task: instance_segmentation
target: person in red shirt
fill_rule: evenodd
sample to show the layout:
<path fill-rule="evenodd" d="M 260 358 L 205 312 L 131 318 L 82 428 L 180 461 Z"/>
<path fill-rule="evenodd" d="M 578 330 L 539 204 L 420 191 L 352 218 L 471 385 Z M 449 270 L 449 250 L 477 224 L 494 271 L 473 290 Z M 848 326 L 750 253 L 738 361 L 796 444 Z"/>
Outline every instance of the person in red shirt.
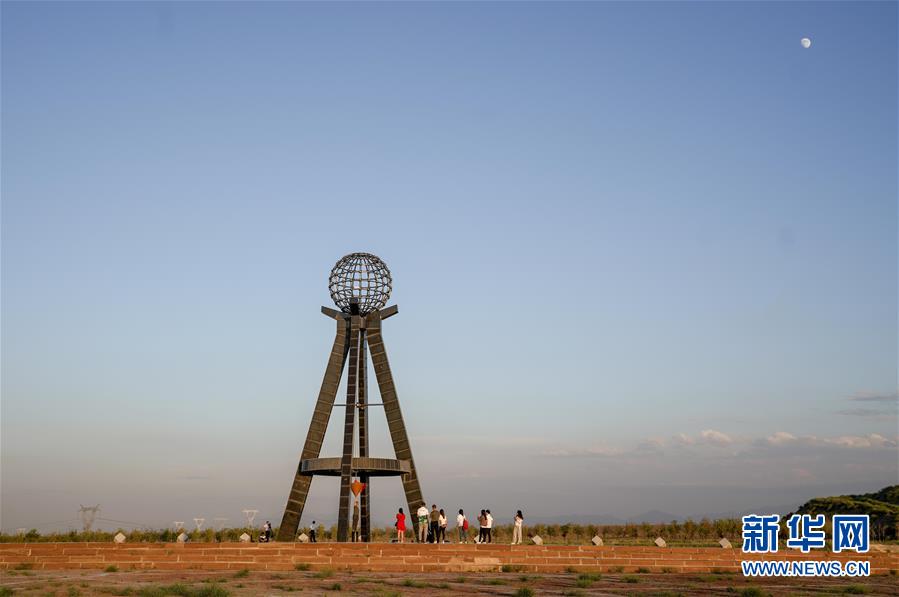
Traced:
<path fill-rule="evenodd" d="M 397 542 L 403 543 L 404 541 L 406 528 L 405 525 L 405 515 L 402 508 L 399 508 L 398 513 L 396 516 L 396 521 L 395 525 L 397 530 Z"/>

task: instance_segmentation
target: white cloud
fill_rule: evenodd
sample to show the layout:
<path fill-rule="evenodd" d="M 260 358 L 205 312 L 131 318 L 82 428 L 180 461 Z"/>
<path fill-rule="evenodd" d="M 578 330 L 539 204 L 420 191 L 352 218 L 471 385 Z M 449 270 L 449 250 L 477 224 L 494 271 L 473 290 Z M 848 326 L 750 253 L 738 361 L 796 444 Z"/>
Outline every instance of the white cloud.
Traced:
<path fill-rule="evenodd" d="M 798 438 L 794 435 L 790 433 L 782 431 L 778 431 L 766 438 L 765 443 L 769 445 L 783 445 L 797 441 Z"/>
<path fill-rule="evenodd" d="M 734 442 L 729 436 L 719 431 L 710 429 L 706 429 L 701 432 L 700 437 L 706 443 L 719 447 L 725 447 L 730 445 Z"/>
<path fill-rule="evenodd" d="M 824 440 L 830 444 L 853 449 L 864 448 L 894 448 L 899 446 L 899 442 L 895 440 L 874 433 L 863 436 L 843 436 L 830 440 Z"/>
<path fill-rule="evenodd" d="M 784 431 L 778 431 L 764 438 L 748 439 L 735 439 L 720 431 L 706 428 L 695 438 L 680 432 L 666 441 L 655 438 L 640 440 L 632 449 L 624 449 L 610 446 L 561 448 L 543 451 L 542 456 L 570 458 L 613 457 L 628 457 L 632 458 L 653 457 L 669 449 L 681 449 L 692 446 L 694 450 L 702 450 L 704 446 L 719 448 L 741 445 L 743 448 L 752 449 L 780 448 L 778 449 L 824 448 L 850 450 L 872 450 L 895 449 L 899 446 L 899 435 L 895 438 L 886 437 L 875 433 L 862 436 L 847 435 L 830 438 L 822 438 L 812 435 L 800 436 Z"/>
<path fill-rule="evenodd" d="M 816 436 L 803 436 L 799 437 L 787 432 L 779 431 L 762 440 L 753 443 L 758 446 L 780 447 L 792 445 L 816 447 L 834 447 L 852 449 L 870 449 L 895 448 L 899 444 L 896 440 L 885 437 L 875 433 L 862 436 L 845 435 L 833 438 L 820 438 Z"/>
<path fill-rule="evenodd" d="M 688 435 L 684 433 L 679 433 L 671 438 L 672 445 L 679 446 L 687 446 L 695 444 L 695 440 Z"/>
<path fill-rule="evenodd" d="M 593 447 L 589 448 L 563 449 L 546 450 L 541 455 L 552 457 L 575 458 L 604 457 L 619 456 L 623 454 L 623 451 L 617 448 L 607 447 Z"/>

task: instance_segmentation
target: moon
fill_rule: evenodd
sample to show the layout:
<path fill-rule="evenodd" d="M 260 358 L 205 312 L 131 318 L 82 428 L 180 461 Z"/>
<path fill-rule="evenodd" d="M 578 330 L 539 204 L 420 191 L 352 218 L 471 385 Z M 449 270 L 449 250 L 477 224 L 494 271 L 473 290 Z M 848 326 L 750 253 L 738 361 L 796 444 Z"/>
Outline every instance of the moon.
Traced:
<path fill-rule="evenodd" d="M 800 41 L 802 47 L 806 49 L 810 48 L 811 44 L 811 40 L 807 37 L 803 37 Z"/>

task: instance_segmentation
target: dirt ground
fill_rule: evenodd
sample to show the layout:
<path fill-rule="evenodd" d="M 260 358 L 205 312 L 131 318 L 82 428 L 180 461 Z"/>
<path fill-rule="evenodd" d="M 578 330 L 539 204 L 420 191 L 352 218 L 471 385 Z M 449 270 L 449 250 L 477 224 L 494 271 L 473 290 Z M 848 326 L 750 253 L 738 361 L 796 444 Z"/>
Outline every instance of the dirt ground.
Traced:
<path fill-rule="evenodd" d="M 735 574 L 601 574 L 444 573 L 412 574 L 327 571 L 265 572 L 139 571 L 117 572 L 85 571 L 5 571 L 0 578 L 0 597 L 11 595 L 69 596 L 116 595 L 133 595 L 139 597 L 159 597 L 177 595 L 184 597 L 279 596 L 294 592 L 333 596 L 339 593 L 383 597 L 405 595 L 568 595 L 745 595 L 827 595 L 844 594 L 899 595 L 899 576 L 877 576 L 859 579 L 747 579 Z"/>

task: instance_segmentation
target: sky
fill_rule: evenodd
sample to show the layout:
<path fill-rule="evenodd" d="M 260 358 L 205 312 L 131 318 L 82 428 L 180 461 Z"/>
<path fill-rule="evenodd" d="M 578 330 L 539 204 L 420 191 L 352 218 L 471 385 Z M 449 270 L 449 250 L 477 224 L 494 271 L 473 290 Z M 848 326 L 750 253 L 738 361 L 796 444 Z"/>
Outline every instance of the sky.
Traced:
<path fill-rule="evenodd" d="M 241 522 L 243 507 L 260 509 L 259 519 L 279 523 L 334 336 L 326 278 L 335 261 L 354 250 L 377 253 L 391 268 L 399 314 L 385 322 L 384 336 L 426 501 L 452 510 L 491 508 L 501 523 L 520 508 L 529 520 L 637 516 L 652 509 L 681 516 L 787 507 L 819 495 L 866 492 L 897 483 L 897 4 L 893 2 L 433 3 L 2 3 L 2 338 L 0 527 L 51 530 L 76 526 L 78 506 L 100 504 L 102 518 L 157 528 L 197 517 Z M 316 478 L 302 522 L 335 523 L 337 481 Z M 397 479 L 378 479 L 372 484 L 373 523 L 388 525 L 404 498 Z M 372 411 L 372 455 L 393 457 L 383 416 Z M 339 455 L 341 410 L 337 409 L 322 454 Z"/>

